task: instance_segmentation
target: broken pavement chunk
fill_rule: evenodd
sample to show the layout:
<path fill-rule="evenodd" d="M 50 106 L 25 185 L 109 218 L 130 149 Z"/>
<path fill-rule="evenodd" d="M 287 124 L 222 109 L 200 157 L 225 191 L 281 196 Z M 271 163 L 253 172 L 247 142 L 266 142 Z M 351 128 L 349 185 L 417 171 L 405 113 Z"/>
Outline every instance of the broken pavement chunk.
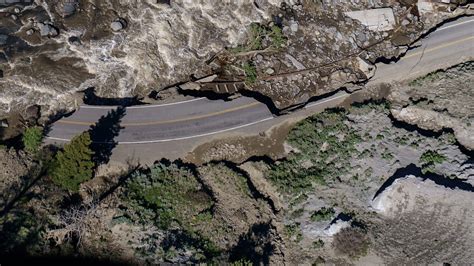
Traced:
<path fill-rule="evenodd" d="M 353 19 L 360 21 L 361 23 L 369 28 L 369 30 L 376 31 L 385 31 L 392 30 L 396 24 L 393 11 L 391 8 L 380 8 L 378 9 L 372 9 L 357 11 L 345 12 L 345 16 L 346 15 Z"/>

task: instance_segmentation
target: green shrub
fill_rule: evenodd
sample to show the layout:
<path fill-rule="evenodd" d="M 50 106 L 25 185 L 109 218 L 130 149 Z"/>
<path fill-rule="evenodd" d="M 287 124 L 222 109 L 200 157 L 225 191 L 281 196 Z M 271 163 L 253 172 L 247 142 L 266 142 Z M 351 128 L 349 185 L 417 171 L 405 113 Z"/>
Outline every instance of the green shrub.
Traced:
<path fill-rule="evenodd" d="M 323 247 L 324 247 L 324 241 L 320 239 L 317 240 L 312 243 L 312 247 L 315 249 L 319 249 Z"/>
<path fill-rule="evenodd" d="M 434 172 L 434 168 L 436 164 L 440 164 L 446 160 L 446 156 L 443 155 L 437 152 L 432 150 L 428 150 L 422 154 L 420 158 L 420 162 L 422 163 L 422 173 L 425 174 L 429 172 Z"/>
<path fill-rule="evenodd" d="M 430 150 L 428 150 L 422 154 L 420 158 L 420 162 L 427 164 L 439 164 L 445 161 L 446 159 L 446 157 L 436 151 Z"/>
<path fill-rule="evenodd" d="M 26 151 L 30 153 L 36 153 L 41 145 L 43 138 L 43 132 L 42 128 L 38 127 L 29 127 L 31 128 L 27 128 L 23 134 L 22 139 L 22 141 L 24 145 Z"/>
<path fill-rule="evenodd" d="M 311 221 L 316 222 L 325 221 L 329 220 L 334 216 L 335 212 L 336 211 L 332 208 L 329 208 L 323 207 L 317 211 L 314 212 L 311 216 Z"/>
<path fill-rule="evenodd" d="M 237 53 L 255 51 L 264 50 L 262 49 L 269 48 L 279 49 L 286 44 L 287 40 L 283 33 L 281 28 L 277 26 L 273 26 L 269 28 L 257 23 L 252 23 L 249 28 L 249 30 L 247 42 L 243 45 L 230 49 L 231 52 Z M 266 40 L 270 43 L 268 47 L 264 47 L 264 41 Z"/>
<path fill-rule="evenodd" d="M 285 225 L 285 231 L 288 237 L 296 242 L 300 242 L 303 238 L 303 236 L 300 228 L 300 224 L 298 223 L 293 223 L 295 224 L 291 224 Z"/>
<path fill-rule="evenodd" d="M 409 86 L 415 87 L 416 86 L 421 86 L 426 83 L 431 82 L 433 82 L 439 80 L 445 76 L 446 76 L 444 72 L 445 71 L 438 70 L 428 74 L 425 76 L 417 78 L 409 82 Z"/>
<path fill-rule="evenodd" d="M 286 44 L 287 40 L 284 36 L 281 28 L 275 25 L 271 27 L 269 32 L 268 34 L 271 40 L 271 46 L 274 48 L 279 49 Z"/>
<path fill-rule="evenodd" d="M 58 152 L 49 170 L 49 173 L 54 183 L 63 188 L 71 192 L 76 192 L 79 190 L 80 184 L 91 179 L 93 175 L 93 170 L 95 165 L 92 159 L 94 152 L 90 149 L 91 141 L 88 131 L 78 136 L 73 138 L 69 144 L 66 144 L 63 150 Z"/>
<path fill-rule="evenodd" d="M 450 132 L 448 133 L 444 133 L 441 137 L 440 139 L 446 143 L 447 144 L 451 144 L 451 145 L 456 143 L 457 141 L 457 140 L 454 134 Z"/>
<path fill-rule="evenodd" d="M 187 229 L 194 219 L 205 220 L 205 215 L 199 213 L 210 208 L 212 204 L 210 197 L 202 191 L 201 186 L 190 170 L 186 168 L 179 168 L 174 165 L 157 164 L 151 168 L 149 173 L 137 172 L 126 185 L 126 189 L 125 200 L 128 202 L 129 208 L 140 222 L 154 221 L 156 225 L 164 229 L 168 229 L 173 223 Z M 201 198 L 196 196 L 202 195 Z"/>
<path fill-rule="evenodd" d="M 240 260 L 230 263 L 231 266 L 251 266 L 253 265 L 252 261 L 251 261 L 247 259 L 240 259 Z"/>
<path fill-rule="evenodd" d="M 388 161 L 392 160 L 394 157 L 391 152 L 387 149 L 381 154 L 381 156 L 382 158 Z"/>
<path fill-rule="evenodd" d="M 295 126 L 290 132 L 287 139 L 291 146 L 299 150 L 299 153 L 289 155 L 286 160 L 282 161 L 277 164 L 272 165 L 271 169 L 267 172 L 267 176 L 280 191 L 290 194 L 297 194 L 306 191 L 316 185 L 324 185 L 329 181 L 333 180 L 339 176 L 348 173 L 350 167 L 347 163 L 357 152 L 355 145 L 361 141 L 361 139 L 357 132 L 345 123 L 347 111 L 340 109 L 331 109 L 304 120 Z"/>
<path fill-rule="evenodd" d="M 131 221 L 146 226 L 154 225 L 164 230 L 177 231 L 187 237 L 177 237 L 181 242 L 176 244 L 176 249 L 184 245 L 192 248 L 196 251 L 195 259 L 200 261 L 218 255 L 221 251 L 207 236 L 213 232 L 213 215 L 211 211 L 213 204 L 211 197 L 205 192 L 192 170 L 187 167 L 174 164 L 157 163 L 147 171 L 137 171 L 125 184 L 123 197 L 123 214 Z"/>
<path fill-rule="evenodd" d="M 261 25 L 257 23 L 252 23 L 249 28 L 248 38 L 246 43 L 235 48 L 230 49 L 230 51 L 236 53 L 254 51 L 263 49 L 263 41 L 267 33 L 266 28 Z"/>
<path fill-rule="evenodd" d="M 349 107 L 349 111 L 351 114 L 360 115 L 369 114 L 370 112 L 383 113 L 388 115 L 390 112 L 391 105 L 389 101 L 385 100 L 371 100 L 367 101 L 354 103 Z"/>
<path fill-rule="evenodd" d="M 246 82 L 250 84 L 254 84 L 257 80 L 257 72 L 256 68 L 254 64 L 250 62 L 247 62 L 243 64 L 243 68 L 246 78 Z"/>
<path fill-rule="evenodd" d="M 250 35 L 245 50 L 248 51 L 259 50 L 263 49 L 263 45 L 262 43 L 267 33 L 266 28 L 261 25 L 256 23 L 252 23 L 250 26 L 250 32 L 249 30 Z"/>
<path fill-rule="evenodd" d="M 337 253 L 346 255 L 352 258 L 358 258 L 367 254 L 370 244 L 370 240 L 367 235 L 362 229 L 349 227 L 350 228 L 344 228 L 336 234 L 334 236 L 333 246 Z"/>
<path fill-rule="evenodd" d="M 3 254 L 13 254 L 21 252 L 21 254 L 30 254 L 41 249 L 41 245 L 44 244 L 42 236 L 44 232 L 42 221 L 40 217 L 34 215 L 28 210 L 20 208 L 15 208 L 15 211 L 5 213 L 4 215 L 0 217 L 0 235 L 2 239 L 0 242 L 0 249 Z"/>

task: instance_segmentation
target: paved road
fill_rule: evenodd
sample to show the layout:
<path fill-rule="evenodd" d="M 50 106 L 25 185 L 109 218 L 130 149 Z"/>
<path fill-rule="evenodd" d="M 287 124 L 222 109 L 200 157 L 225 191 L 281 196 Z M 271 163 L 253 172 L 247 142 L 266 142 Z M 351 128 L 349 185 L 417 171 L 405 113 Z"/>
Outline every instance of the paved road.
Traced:
<path fill-rule="evenodd" d="M 466 60 L 474 58 L 474 17 L 463 17 L 455 21 L 449 23 L 428 35 L 425 39 L 423 39 L 420 46 L 411 50 L 397 62 L 388 65 L 384 64 L 378 65 L 376 73 L 371 82 L 373 83 L 409 79 L 421 76 L 433 71 L 458 63 L 462 60 Z"/>
<path fill-rule="evenodd" d="M 262 130 L 255 125 L 263 124 L 268 127 L 276 120 L 265 105 L 250 98 L 241 97 L 232 101 L 214 100 L 203 98 L 198 98 L 176 103 L 160 105 L 139 106 L 126 108 L 126 114 L 121 120 L 122 129 L 119 136 L 115 140 L 124 145 L 135 146 L 134 150 L 141 149 L 147 149 L 146 145 L 170 142 L 177 143 L 207 137 L 221 133 L 255 128 L 255 130 Z M 421 46 L 411 50 L 399 62 L 392 64 L 378 64 L 376 74 L 369 83 L 386 82 L 410 78 L 425 74 L 442 67 L 448 66 L 469 58 L 474 58 L 474 17 L 465 17 L 447 24 L 424 39 Z M 62 142 L 67 141 L 79 133 L 88 129 L 90 125 L 96 123 L 101 116 L 105 116 L 113 107 L 105 107 L 83 106 L 71 116 L 60 120 L 53 125 L 48 137 L 49 141 Z M 337 104 L 348 95 L 339 94 L 321 101 L 308 104 L 307 108 L 316 108 L 330 104 Z M 158 146 L 155 148 L 162 148 L 166 146 Z"/>

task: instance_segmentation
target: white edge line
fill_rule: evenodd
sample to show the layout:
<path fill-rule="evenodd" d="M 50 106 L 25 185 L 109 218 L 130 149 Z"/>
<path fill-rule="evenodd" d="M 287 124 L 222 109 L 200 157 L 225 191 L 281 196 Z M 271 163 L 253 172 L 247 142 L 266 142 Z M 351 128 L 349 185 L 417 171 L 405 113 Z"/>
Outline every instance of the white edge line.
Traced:
<path fill-rule="evenodd" d="M 187 103 L 197 101 L 204 99 L 205 99 L 205 97 L 201 97 L 201 98 L 194 99 L 177 102 L 164 104 L 147 105 L 143 106 L 132 106 L 126 108 L 128 109 L 142 109 L 147 108 L 162 107 L 175 105 Z M 91 109 L 111 109 L 119 107 L 117 106 L 97 106 L 85 105 L 81 105 L 80 108 Z M 452 25 L 451 25 L 444 27 L 438 29 L 437 32 L 450 28 L 465 24 L 474 22 L 474 20 L 470 20 L 462 22 Z M 310 107 L 315 105 L 310 105 L 306 107 Z"/>
<path fill-rule="evenodd" d="M 320 101 L 304 106 L 304 108 L 310 108 L 315 106 L 321 104 L 334 100 L 344 97 L 347 97 L 351 95 L 346 93 L 344 95 L 340 95 L 336 97 L 331 98 L 323 100 L 324 101 Z"/>
<path fill-rule="evenodd" d="M 189 139 L 201 137 L 218 134 L 238 129 L 250 126 L 268 121 L 276 118 L 272 116 L 273 117 L 268 117 L 254 122 L 238 126 L 217 131 L 201 134 L 190 136 L 177 138 L 158 140 L 145 141 L 127 142 L 117 142 L 121 145 L 136 144 L 144 144 L 159 143 L 176 141 Z M 327 102 L 344 97 L 347 97 L 351 94 L 346 94 L 331 98 L 308 105 L 303 108 L 308 108 Z M 71 140 L 68 139 L 58 138 L 54 137 L 45 137 L 48 139 L 67 142 Z"/>
<path fill-rule="evenodd" d="M 436 32 L 437 32 L 450 28 L 454 27 L 468 23 L 470 23 L 474 22 L 474 20 L 470 20 L 466 21 L 455 24 L 444 27 L 442 27 L 435 31 Z"/>
<path fill-rule="evenodd" d="M 170 142 L 175 141 L 184 140 L 201 137 L 217 134 L 242 128 L 250 126 L 257 124 L 274 119 L 275 117 L 271 116 L 273 117 L 268 117 L 254 122 L 238 126 L 222 130 L 207 133 L 196 135 L 184 137 L 168 139 L 158 140 L 145 141 L 127 142 L 119 142 L 117 143 L 123 145 L 132 144 L 146 144 L 157 143 Z M 47 137 L 48 139 L 67 142 L 71 140 L 65 139 L 52 137 Z"/>
<path fill-rule="evenodd" d="M 206 99 L 205 97 L 201 97 L 199 98 L 171 103 L 164 104 L 146 105 L 139 106 L 135 106 L 125 107 L 128 109 L 142 109 L 149 108 L 162 107 L 176 105 L 192 102 L 201 100 Z M 80 108 L 89 109 L 113 109 L 119 107 L 117 106 L 97 106 L 85 105 L 81 105 Z"/>

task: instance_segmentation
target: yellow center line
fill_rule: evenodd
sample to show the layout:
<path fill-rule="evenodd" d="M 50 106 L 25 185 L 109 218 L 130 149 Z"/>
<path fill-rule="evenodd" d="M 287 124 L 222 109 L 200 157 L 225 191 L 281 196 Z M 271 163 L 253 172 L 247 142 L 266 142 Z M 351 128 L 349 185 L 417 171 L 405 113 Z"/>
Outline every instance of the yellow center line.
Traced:
<path fill-rule="evenodd" d="M 419 55 L 428 53 L 444 48 L 457 44 L 463 42 L 474 39 L 474 36 L 473 36 L 447 43 L 422 51 L 411 54 L 401 58 L 401 60 L 402 60 L 414 57 Z M 473 45 L 473 50 L 474 48 L 474 43 Z"/>
<path fill-rule="evenodd" d="M 240 110 L 245 109 L 261 104 L 260 102 L 255 102 L 248 104 L 228 109 L 212 113 L 200 115 L 184 118 L 171 120 L 161 121 L 148 122 L 134 123 L 121 123 L 120 125 L 125 127 L 136 126 L 144 126 L 157 125 L 174 123 L 181 122 L 197 120 L 233 112 Z M 56 123 L 65 124 L 77 125 L 90 126 L 96 124 L 95 122 L 85 122 L 66 120 L 60 120 Z"/>
<path fill-rule="evenodd" d="M 148 122 L 134 123 L 124 123 L 120 125 L 124 126 L 141 126 L 158 125 L 189 121 L 197 120 L 211 117 L 232 112 L 252 107 L 261 104 L 258 102 L 248 104 L 228 109 L 212 113 L 201 115 L 185 118 L 163 121 Z M 403 60 L 411 58 L 419 55 L 428 53 L 444 48 L 463 42 L 474 39 L 474 36 L 473 36 L 447 43 L 428 49 L 411 54 L 401 58 Z M 93 122 L 85 122 L 66 120 L 61 120 L 56 123 L 78 125 L 90 126 L 96 124 Z"/>

